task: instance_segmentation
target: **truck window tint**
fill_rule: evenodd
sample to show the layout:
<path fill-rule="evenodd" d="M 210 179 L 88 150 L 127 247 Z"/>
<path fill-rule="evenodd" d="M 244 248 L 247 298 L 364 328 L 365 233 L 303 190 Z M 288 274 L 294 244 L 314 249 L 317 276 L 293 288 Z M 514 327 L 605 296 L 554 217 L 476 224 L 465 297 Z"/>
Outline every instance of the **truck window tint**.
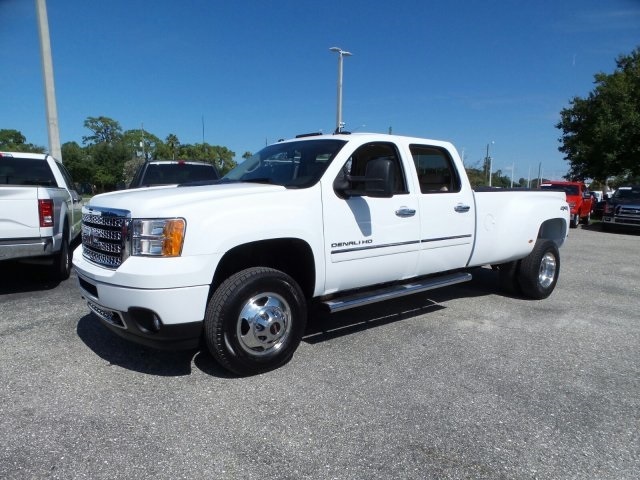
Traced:
<path fill-rule="evenodd" d="M 142 184 L 147 185 L 180 184 L 201 181 L 216 180 L 218 177 L 217 173 L 212 166 L 183 163 L 169 163 L 165 164 L 150 164 Z"/>
<path fill-rule="evenodd" d="M 640 200 L 640 187 L 620 187 L 613 195 L 613 199 L 627 199 Z"/>
<path fill-rule="evenodd" d="M 392 160 L 395 176 L 395 182 L 393 194 L 404 194 L 408 193 L 404 174 L 395 145 L 390 143 L 376 143 L 378 142 L 364 145 L 357 149 L 346 162 L 343 168 L 344 173 L 354 177 L 364 177 L 367 163 L 371 160 L 379 158 L 387 158 Z M 364 182 L 355 181 L 352 185 L 353 190 L 365 190 Z"/>
<path fill-rule="evenodd" d="M 2 157 L 0 160 L 0 184 L 11 185 L 17 186 L 21 185 L 42 186 L 47 187 L 56 186 L 56 182 L 52 172 L 46 161 L 38 159 L 34 159 L 11 157 Z"/>
<path fill-rule="evenodd" d="M 569 195 L 574 196 L 579 195 L 579 190 L 578 186 L 570 185 L 563 185 L 554 184 L 550 185 L 541 185 L 540 188 L 541 190 L 562 191 Z"/>
<path fill-rule="evenodd" d="M 419 180 L 420 188 L 422 193 L 437 193 L 456 192 L 460 191 L 460 181 L 455 169 L 453 167 L 451 159 L 445 151 L 435 147 L 419 145 L 411 145 L 410 150 L 412 155 Z"/>

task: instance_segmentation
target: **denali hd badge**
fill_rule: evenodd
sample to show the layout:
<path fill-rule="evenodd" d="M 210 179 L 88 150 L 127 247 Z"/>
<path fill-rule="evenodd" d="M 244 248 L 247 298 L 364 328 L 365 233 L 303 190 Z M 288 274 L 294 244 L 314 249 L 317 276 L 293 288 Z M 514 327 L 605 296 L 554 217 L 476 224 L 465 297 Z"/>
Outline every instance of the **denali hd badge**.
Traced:
<path fill-rule="evenodd" d="M 363 240 L 342 242 L 331 243 L 331 248 L 349 247 L 353 246 L 357 246 L 370 244 L 374 243 L 372 239 L 367 239 Z"/>

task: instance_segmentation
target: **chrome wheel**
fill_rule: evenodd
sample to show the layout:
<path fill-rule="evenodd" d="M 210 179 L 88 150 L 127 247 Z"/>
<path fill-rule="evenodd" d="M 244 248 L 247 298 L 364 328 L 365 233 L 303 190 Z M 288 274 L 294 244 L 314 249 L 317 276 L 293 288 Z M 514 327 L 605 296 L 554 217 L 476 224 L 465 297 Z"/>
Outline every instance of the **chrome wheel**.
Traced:
<path fill-rule="evenodd" d="M 240 347 L 247 353 L 256 356 L 263 356 L 277 352 L 287 340 L 291 330 L 291 307 L 283 297 L 273 292 L 266 292 L 250 298 L 242 308 L 237 320 L 236 332 Z"/>
<path fill-rule="evenodd" d="M 301 289 L 292 277 L 281 271 L 265 267 L 252 267 L 233 274 L 222 282 L 208 302 L 204 322 L 204 335 L 207 346 L 216 361 L 229 370 L 240 375 L 251 375 L 277 368 L 290 360 L 299 344 L 305 331 L 307 314 L 306 300 Z"/>
<path fill-rule="evenodd" d="M 555 288 L 559 276 L 560 268 L 560 258 L 557 245 L 551 240 L 538 238 L 531 253 L 520 261 L 520 267 L 518 271 L 518 281 L 520 285 L 522 294 L 526 297 L 534 299 L 538 299 L 547 298 Z"/>
<path fill-rule="evenodd" d="M 556 274 L 556 258 L 551 252 L 547 252 L 541 259 L 538 277 L 538 282 L 542 288 L 548 288 L 553 282 L 555 278 Z"/>

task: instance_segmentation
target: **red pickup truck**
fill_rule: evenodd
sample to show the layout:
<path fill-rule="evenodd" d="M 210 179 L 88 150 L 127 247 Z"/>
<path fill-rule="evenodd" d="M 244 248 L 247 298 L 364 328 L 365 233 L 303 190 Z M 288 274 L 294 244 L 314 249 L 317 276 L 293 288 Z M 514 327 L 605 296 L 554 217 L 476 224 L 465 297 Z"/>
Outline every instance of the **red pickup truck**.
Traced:
<path fill-rule="evenodd" d="M 540 188 L 544 190 L 560 190 L 566 192 L 566 199 L 570 208 L 571 219 L 570 226 L 575 229 L 581 221 L 585 225 L 589 225 L 591 221 L 591 213 L 593 205 L 593 198 L 587 186 L 582 182 L 556 181 L 548 181 L 541 184 Z"/>

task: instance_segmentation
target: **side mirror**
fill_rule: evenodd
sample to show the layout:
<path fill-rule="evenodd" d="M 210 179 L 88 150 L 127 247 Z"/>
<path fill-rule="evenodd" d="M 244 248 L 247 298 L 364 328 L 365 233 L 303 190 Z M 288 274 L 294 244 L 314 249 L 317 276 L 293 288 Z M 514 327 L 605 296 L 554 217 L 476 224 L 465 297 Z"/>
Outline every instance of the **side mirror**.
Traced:
<path fill-rule="evenodd" d="M 367 196 L 378 198 L 391 198 L 393 194 L 395 182 L 395 172 L 393 160 L 387 157 L 373 158 L 367 162 L 364 176 L 352 176 L 343 171 L 338 176 L 334 181 L 333 186 L 334 190 L 339 197 L 345 199 L 351 197 Z"/>
<path fill-rule="evenodd" d="M 371 159 L 366 165 L 365 178 L 365 195 L 378 198 L 391 198 L 393 195 L 393 188 L 395 184 L 395 172 L 393 162 L 390 158 L 384 157 Z"/>

